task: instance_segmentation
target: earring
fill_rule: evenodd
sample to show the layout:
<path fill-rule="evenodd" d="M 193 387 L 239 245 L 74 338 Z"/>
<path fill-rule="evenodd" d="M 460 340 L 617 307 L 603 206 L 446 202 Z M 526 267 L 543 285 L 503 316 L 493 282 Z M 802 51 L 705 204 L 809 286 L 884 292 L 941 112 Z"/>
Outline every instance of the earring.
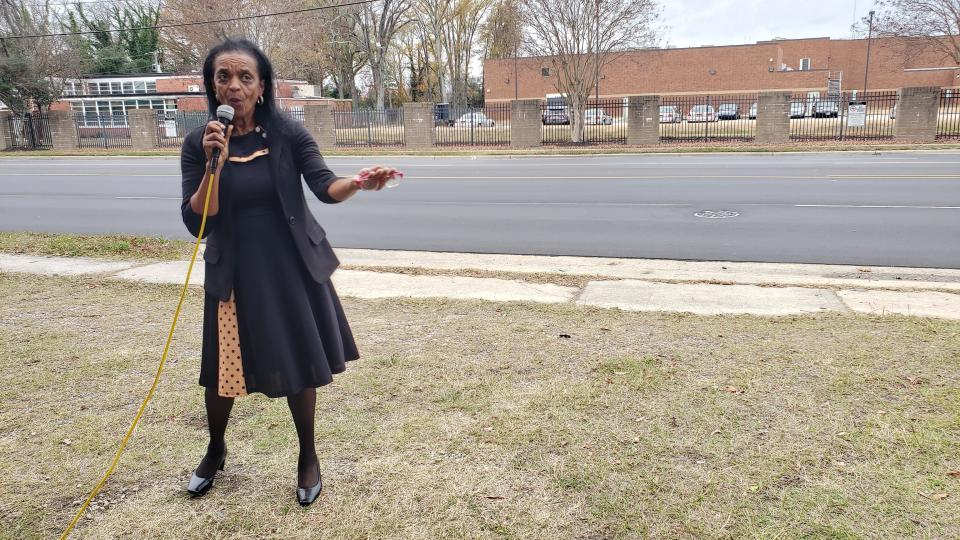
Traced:
<path fill-rule="evenodd" d="M 259 104 L 263 104 L 264 100 L 263 101 L 263 97 L 264 96 L 260 95 L 257 101 Z"/>

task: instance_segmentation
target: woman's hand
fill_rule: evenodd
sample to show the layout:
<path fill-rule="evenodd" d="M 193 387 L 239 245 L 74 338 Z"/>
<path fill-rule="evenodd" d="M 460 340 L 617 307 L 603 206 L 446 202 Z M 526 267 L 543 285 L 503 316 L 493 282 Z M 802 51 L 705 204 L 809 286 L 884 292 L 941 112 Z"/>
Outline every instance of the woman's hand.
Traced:
<path fill-rule="evenodd" d="M 232 133 L 233 125 L 227 126 L 225 133 L 223 124 L 215 120 L 209 122 L 206 126 L 204 136 L 202 140 L 204 152 L 209 165 L 214 149 L 220 149 L 220 158 L 218 163 L 217 172 L 219 173 L 227 159 L 229 155 L 229 138 Z"/>
<path fill-rule="evenodd" d="M 357 174 L 355 182 L 360 189 L 366 191 L 378 191 L 384 188 L 391 181 L 403 176 L 403 174 L 393 168 L 378 166 L 363 169 Z"/>

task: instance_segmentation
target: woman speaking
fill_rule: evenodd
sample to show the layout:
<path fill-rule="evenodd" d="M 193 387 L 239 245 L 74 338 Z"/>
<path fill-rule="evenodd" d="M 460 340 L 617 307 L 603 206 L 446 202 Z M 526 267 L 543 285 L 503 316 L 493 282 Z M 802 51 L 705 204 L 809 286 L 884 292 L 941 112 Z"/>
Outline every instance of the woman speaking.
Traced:
<path fill-rule="evenodd" d="M 311 505 L 323 487 L 314 442 L 316 388 L 331 383 L 333 375 L 346 370 L 346 362 L 359 358 L 357 347 L 330 277 L 339 263 L 324 233 L 308 209 L 300 177 L 325 204 L 345 201 L 361 190 L 380 190 L 397 171 L 378 167 L 361 171 L 357 178 L 340 178 L 328 169 L 313 138 L 303 126 L 280 113 L 274 103 L 274 75 L 269 60 L 252 42 L 232 38 L 214 47 L 205 58 L 203 73 L 208 106 L 212 116 L 222 104 L 234 109 L 233 121 L 227 127 L 215 120 L 187 135 L 182 148 L 182 219 L 193 236 L 199 235 L 208 182 L 213 182 L 205 231 L 205 290 L 202 357 L 199 382 L 204 388 L 210 442 L 190 481 L 187 491 L 197 497 L 212 487 L 217 471 L 224 468 L 227 451 L 224 436 L 234 398 L 256 392 L 272 397 L 286 397 L 299 439 L 297 498 L 301 505 Z M 215 149 L 221 154 L 213 180 L 207 173 Z"/>

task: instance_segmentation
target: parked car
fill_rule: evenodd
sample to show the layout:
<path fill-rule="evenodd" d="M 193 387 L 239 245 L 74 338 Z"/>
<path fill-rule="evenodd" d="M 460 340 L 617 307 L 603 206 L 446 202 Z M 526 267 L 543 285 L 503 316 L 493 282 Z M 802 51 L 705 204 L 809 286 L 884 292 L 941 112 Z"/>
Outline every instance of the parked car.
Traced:
<path fill-rule="evenodd" d="M 488 118 L 483 112 L 471 112 L 463 115 L 458 118 L 454 124 L 458 127 L 472 126 L 485 127 L 492 127 L 496 124 L 492 119 Z"/>
<path fill-rule="evenodd" d="M 758 103 L 754 102 L 751 106 L 749 110 L 748 117 L 750 119 L 756 119 L 757 115 Z"/>
<path fill-rule="evenodd" d="M 547 109 L 543 114 L 542 123 L 545 125 L 565 125 L 570 124 L 570 119 L 569 115 L 565 109 Z"/>
<path fill-rule="evenodd" d="M 613 121 L 612 116 L 606 114 L 603 109 L 594 108 L 585 110 L 585 121 L 586 125 L 612 125 Z"/>
<path fill-rule="evenodd" d="M 681 123 L 684 119 L 677 106 L 661 106 L 659 109 L 659 123 Z"/>
<path fill-rule="evenodd" d="M 713 107 L 708 105 L 696 105 L 690 109 L 689 113 L 686 117 L 687 122 L 714 122 L 718 119 L 715 111 Z"/>
<path fill-rule="evenodd" d="M 790 114 L 790 119 L 800 118 L 804 118 L 806 115 L 806 106 L 805 102 L 799 101 L 795 101 L 791 103 Z"/>
<path fill-rule="evenodd" d="M 717 112 L 717 118 L 720 120 L 736 120 L 740 119 L 740 112 L 737 104 L 729 103 L 719 105 Z"/>
<path fill-rule="evenodd" d="M 834 100 L 823 100 L 815 103 L 812 112 L 812 116 L 818 118 L 830 117 L 835 118 L 839 116 L 840 110 L 840 105 L 838 101 Z"/>

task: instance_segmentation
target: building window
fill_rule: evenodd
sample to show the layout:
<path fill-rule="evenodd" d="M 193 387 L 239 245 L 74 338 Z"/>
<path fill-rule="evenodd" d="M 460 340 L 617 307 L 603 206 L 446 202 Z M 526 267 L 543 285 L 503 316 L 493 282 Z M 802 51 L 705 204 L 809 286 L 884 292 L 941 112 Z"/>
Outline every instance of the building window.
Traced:
<path fill-rule="evenodd" d="M 543 67 L 541 70 L 542 76 L 547 77 L 549 77 L 551 73 L 551 72 L 550 68 L 546 67 Z"/>
<path fill-rule="evenodd" d="M 811 59 L 809 58 L 801 58 L 800 61 L 800 65 L 799 69 L 802 71 L 806 71 L 811 69 Z"/>
<path fill-rule="evenodd" d="M 146 82 L 146 89 L 147 93 L 156 93 L 157 91 L 156 82 L 154 81 L 149 81 L 151 82 Z"/>
<path fill-rule="evenodd" d="M 138 81 L 132 84 L 134 84 L 134 89 L 135 93 L 143 94 L 147 92 L 146 87 L 146 82 L 144 81 Z"/>

